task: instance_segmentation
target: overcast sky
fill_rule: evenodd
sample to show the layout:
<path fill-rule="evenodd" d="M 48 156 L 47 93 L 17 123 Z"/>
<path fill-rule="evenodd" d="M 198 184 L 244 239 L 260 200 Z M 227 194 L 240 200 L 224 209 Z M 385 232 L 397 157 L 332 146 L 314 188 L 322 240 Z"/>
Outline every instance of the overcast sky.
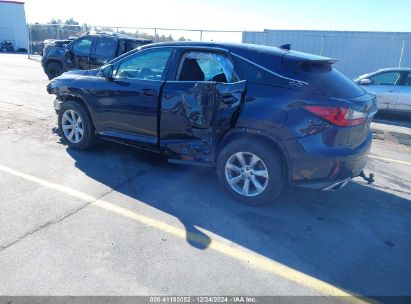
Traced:
<path fill-rule="evenodd" d="M 147 1 L 127 0 L 106 1 L 88 0 L 25 0 L 26 17 L 28 22 L 46 22 L 53 18 L 64 20 L 71 17 L 80 22 L 95 25 L 142 27 L 187 28 L 200 29 L 235 30 L 292 29 L 341 30 L 376 31 L 411 31 L 411 0 L 260 0 L 231 0 L 227 1 L 219 0 L 151 0 Z"/>

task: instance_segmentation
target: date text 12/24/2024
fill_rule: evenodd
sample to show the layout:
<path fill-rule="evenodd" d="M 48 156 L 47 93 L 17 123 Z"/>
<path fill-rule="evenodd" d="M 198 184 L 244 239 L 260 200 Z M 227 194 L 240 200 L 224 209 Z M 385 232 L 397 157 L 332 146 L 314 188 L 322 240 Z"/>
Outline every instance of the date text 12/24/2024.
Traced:
<path fill-rule="evenodd" d="M 150 303 L 257 303 L 256 297 L 240 296 L 151 296 L 150 299 Z"/>

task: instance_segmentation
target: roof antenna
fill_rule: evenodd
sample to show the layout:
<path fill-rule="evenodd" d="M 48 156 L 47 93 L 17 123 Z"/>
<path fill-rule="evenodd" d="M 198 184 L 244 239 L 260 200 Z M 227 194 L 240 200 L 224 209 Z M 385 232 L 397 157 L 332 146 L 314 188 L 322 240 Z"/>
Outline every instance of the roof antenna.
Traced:
<path fill-rule="evenodd" d="M 285 45 L 281 45 L 279 48 L 286 50 L 290 50 L 291 48 L 291 44 L 283 44 Z"/>

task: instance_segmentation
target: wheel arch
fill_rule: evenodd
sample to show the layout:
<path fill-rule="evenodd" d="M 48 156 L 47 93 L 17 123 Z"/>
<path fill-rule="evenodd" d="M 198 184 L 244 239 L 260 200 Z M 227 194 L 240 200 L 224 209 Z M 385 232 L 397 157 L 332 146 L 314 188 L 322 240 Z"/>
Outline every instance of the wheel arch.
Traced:
<path fill-rule="evenodd" d="M 63 70 L 64 70 L 64 66 L 62 61 L 58 59 L 54 58 L 52 58 L 48 59 L 45 63 L 46 70 L 51 63 L 56 63 L 60 64 Z"/>
<path fill-rule="evenodd" d="M 291 164 L 289 159 L 288 154 L 279 141 L 271 137 L 262 131 L 258 130 L 250 129 L 232 129 L 222 136 L 219 141 L 217 145 L 216 158 L 216 162 L 220 153 L 225 146 L 234 141 L 241 139 L 248 138 L 252 142 L 258 141 L 268 146 L 273 148 L 281 158 L 282 172 L 289 182 L 291 178 Z"/>
<path fill-rule="evenodd" d="M 85 101 L 80 97 L 72 95 L 65 95 L 63 96 L 59 96 L 59 99 L 63 101 L 63 104 L 69 101 L 75 102 L 79 104 L 83 107 L 90 119 L 90 121 L 95 131 L 95 125 L 93 117 L 91 114 L 91 112 Z"/>

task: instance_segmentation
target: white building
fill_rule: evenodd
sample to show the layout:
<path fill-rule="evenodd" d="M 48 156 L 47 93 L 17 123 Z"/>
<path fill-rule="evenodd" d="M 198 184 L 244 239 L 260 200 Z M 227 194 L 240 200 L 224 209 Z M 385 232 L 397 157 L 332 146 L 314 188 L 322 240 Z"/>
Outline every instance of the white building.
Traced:
<path fill-rule="evenodd" d="M 25 11 L 24 6 L 24 2 L 16 1 L 0 0 L 0 43 L 4 41 L 11 42 L 16 50 L 20 48 L 27 48 L 28 42 L 28 37 L 26 23 Z"/>

